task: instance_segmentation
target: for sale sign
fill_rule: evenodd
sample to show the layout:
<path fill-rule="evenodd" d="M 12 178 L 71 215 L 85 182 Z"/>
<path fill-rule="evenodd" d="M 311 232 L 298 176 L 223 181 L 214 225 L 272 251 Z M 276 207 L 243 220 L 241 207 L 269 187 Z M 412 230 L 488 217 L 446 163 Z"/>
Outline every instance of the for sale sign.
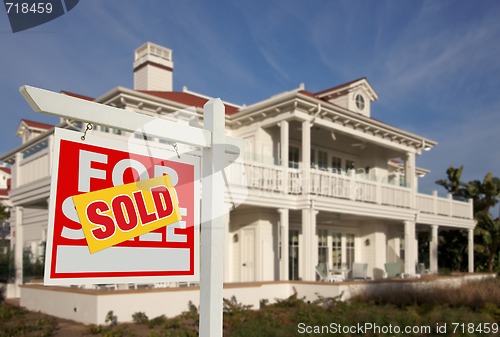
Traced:
<path fill-rule="evenodd" d="M 200 158 L 184 153 L 180 159 L 167 149 L 109 139 L 90 134 L 82 142 L 80 133 L 56 128 L 53 155 L 53 169 L 49 210 L 49 223 L 47 239 L 45 280 L 46 285 L 65 284 L 146 283 L 165 281 L 198 281 L 199 218 L 199 168 Z"/>
<path fill-rule="evenodd" d="M 149 179 L 74 196 L 72 198 L 79 217 L 80 223 L 84 232 L 90 252 L 93 253 L 165 226 L 182 220 L 179 209 L 175 190 L 168 175 Z"/>

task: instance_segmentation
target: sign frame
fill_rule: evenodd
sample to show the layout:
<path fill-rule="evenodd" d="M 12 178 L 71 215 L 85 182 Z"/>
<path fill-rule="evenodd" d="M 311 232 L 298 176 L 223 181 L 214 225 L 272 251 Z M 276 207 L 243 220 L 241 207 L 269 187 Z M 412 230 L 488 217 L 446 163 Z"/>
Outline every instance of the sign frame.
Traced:
<path fill-rule="evenodd" d="M 243 147 L 247 144 L 245 140 L 225 135 L 225 109 L 221 99 L 217 98 L 208 101 L 204 106 L 204 129 L 182 125 L 176 123 L 97 103 L 91 102 L 25 85 L 20 88 L 20 92 L 34 111 L 73 120 L 97 124 L 132 132 L 146 125 L 150 127 L 143 131 L 151 136 L 196 146 L 203 148 L 202 163 L 202 182 L 201 229 L 204 235 L 201 235 L 200 270 L 200 320 L 199 325 L 200 337 L 222 337 L 223 327 L 223 298 L 224 246 L 225 228 L 223 216 L 225 187 L 223 172 L 221 165 L 225 158 L 225 154 L 241 155 Z"/>
<path fill-rule="evenodd" d="M 199 259 L 200 197 L 200 157 L 184 153 L 180 159 L 172 152 L 158 147 L 148 146 L 139 143 L 133 145 L 131 150 L 128 143 L 120 140 L 106 138 L 88 132 L 84 142 L 80 138 L 82 133 L 56 128 L 55 132 L 53 156 L 55 160 L 52 169 L 52 181 L 50 189 L 48 230 L 47 237 L 45 274 L 44 283 L 50 285 L 101 284 L 124 283 L 187 282 L 199 282 Z M 97 147 L 109 152 L 115 151 L 148 157 L 159 158 L 169 161 L 193 166 L 193 224 L 194 228 L 193 239 L 193 275 L 171 275 L 155 276 L 147 275 L 149 271 L 144 271 L 145 276 L 137 276 L 140 272 L 118 271 L 105 272 L 101 274 L 108 274 L 116 272 L 124 276 L 111 276 L 91 277 L 77 276 L 81 273 L 74 272 L 75 276 L 59 277 L 53 277 L 52 270 L 54 264 L 58 269 L 58 260 L 52 261 L 55 235 L 54 228 L 56 217 L 56 207 L 59 179 L 58 175 L 61 150 L 61 141 Z M 89 254 L 89 261 L 92 261 L 95 254 L 109 257 L 114 256 L 118 253 L 112 253 L 119 247 L 110 247 L 99 253 Z M 93 275 L 99 272 L 85 272 Z M 135 276 L 126 276 L 127 272 Z M 79 253 L 86 254 L 85 250 Z M 57 252 L 53 255 L 57 256 Z"/>

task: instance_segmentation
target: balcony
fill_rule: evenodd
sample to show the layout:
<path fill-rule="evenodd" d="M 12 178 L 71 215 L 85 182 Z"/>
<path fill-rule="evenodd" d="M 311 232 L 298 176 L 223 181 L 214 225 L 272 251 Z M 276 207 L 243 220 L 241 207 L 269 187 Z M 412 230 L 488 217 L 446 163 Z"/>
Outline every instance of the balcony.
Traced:
<path fill-rule="evenodd" d="M 396 207 L 404 209 L 412 209 L 412 198 L 414 198 L 416 210 L 427 216 L 436 216 L 473 220 L 472 203 L 453 200 L 450 195 L 446 198 L 438 197 L 436 193 L 429 195 L 418 193 L 414 196 L 409 188 L 364 178 L 363 175 L 333 173 L 314 169 L 310 170 L 309 179 L 305 178 L 302 169 L 288 168 L 285 180 L 283 167 L 255 162 L 247 162 L 243 163 L 235 162 L 229 168 L 229 181 L 232 186 L 246 187 L 251 191 L 266 192 L 276 197 L 287 195 L 291 197 L 309 194 L 321 197 L 341 199 L 368 204 Z M 19 172 L 16 176 L 16 187 L 27 186 L 36 181 L 50 176 L 49 149 L 43 148 L 35 153 L 26 155 L 19 164 Z"/>
<path fill-rule="evenodd" d="M 335 173 L 312 169 L 308 180 L 301 169 L 288 168 L 286 178 L 282 166 L 269 165 L 255 162 L 247 162 L 245 163 L 234 163 L 230 166 L 229 181 L 232 186 L 248 187 L 250 193 L 254 191 L 261 191 L 284 196 L 298 196 L 308 194 L 315 195 L 320 197 L 335 198 L 376 205 L 382 205 L 408 209 L 412 208 L 412 197 L 415 201 L 416 209 L 423 214 L 433 215 L 472 220 L 472 203 L 452 200 L 450 195 L 446 198 L 438 197 L 436 193 L 429 195 L 417 193 L 414 197 L 410 188 L 390 184 L 366 179 L 361 175 Z"/>

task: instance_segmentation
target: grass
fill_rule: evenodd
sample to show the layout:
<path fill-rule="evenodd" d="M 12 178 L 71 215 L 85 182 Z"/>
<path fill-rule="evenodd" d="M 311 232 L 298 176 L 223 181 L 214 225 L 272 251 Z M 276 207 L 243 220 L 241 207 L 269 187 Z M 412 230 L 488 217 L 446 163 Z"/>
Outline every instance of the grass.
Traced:
<path fill-rule="evenodd" d="M 309 304 L 296 294 L 272 304 L 261 300 L 261 308 L 257 310 L 240 303 L 234 298 L 224 300 L 224 337 L 296 336 L 390 336 L 397 335 L 374 329 L 354 332 L 344 332 L 342 328 L 362 325 L 368 323 L 378 327 L 418 327 L 430 329 L 426 332 L 403 333 L 399 336 L 495 336 L 500 334 L 493 332 L 491 323 L 500 322 L 500 281 L 495 279 L 467 283 L 457 288 L 440 286 L 398 289 L 379 287 L 376 291 L 364 292 L 347 302 L 340 302 L 338 298 L 327 298 L 321 297 Z M 44 336 L 61 337 L 65 336 L 138 337 L 183 337 L 198 336 L 198 312 L 196 307 L 190 303 L 186 312 L 173 318 L 162 316 L 151 318 L 139 311 L 132 316 L 134 323 L 111 325 L 88 326 L 56 319 L 51 317 L 2 304 L 0 308 L 0 337 L 9 336 Z M 438 328 L 447 328 L 447 332 L 438 334 Z M 485 326 L 491 330 L 485 334 Z"/>

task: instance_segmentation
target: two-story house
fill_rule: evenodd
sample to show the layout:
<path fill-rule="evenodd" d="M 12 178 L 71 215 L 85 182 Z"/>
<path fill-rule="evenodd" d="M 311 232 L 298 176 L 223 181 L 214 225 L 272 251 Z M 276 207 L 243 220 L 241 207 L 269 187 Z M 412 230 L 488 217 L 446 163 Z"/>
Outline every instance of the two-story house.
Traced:
<path fill-rule="evenodd" d="M 225 282 L 288 280 L 316 280 L 316 265 L 323 264 L 348 275 L 354 262 L 368 263 L 368 275 L 376 279 L 384 276 L 384 263 L 402 261 L 406 273 L 414 274 L 419 260 L 417 252 L 417 231 L 431 232 L 429 270 L 437 273 L 438 230 L 467 230 L 469 237 L 469 270 L 473 272 L 473 230 L 472 203 L 418 193 L 418 179 L 429 171 L 416 167 L 416 157 L 433 148 L 436 142 L 389 125 L 371 117 L 372 104 L 379 98 L 365 77 L 315 93 L 306 90 L 305 85 L 247 106 L 226 103 L 226 133 L 248 140 L 243 162 L 230 165 L 226 170 L 233 195 L 226 195 L 226 205 L 230 212 L 226 219 Z M 33 254 L 41 254 L 36 249 L 46 238 L 47 214 L 51 169 L 53 127 L 23 120 L 18 131 L 22 144 L 0 158 L 11 165 L 13 177 L 10 199 L 13 204 L 11 222 L 13 228 L 19 279 L 22 275 L 19 269 L 24 247 L 31 247 Z M 66 92 L 65 94 L 137 112 L 187 123 L 194 117 L 203 120 L 203 104 L 210 98 L 184 89 L 180 92 L 173 91 L 173 63 L 172 50 L 147 42 L 135 51 L 134 68 L 134 89 L 117 87 L 95 99 Z M 123 131 L 98 126 L 92 131 L 120 139 L 132 136 Z M 61 120 L 60 127 L 84 130 L 84 124 Z M 237 193 L 248 194 L 243 204 L 236 207 L 231 202 Z M 168 146 L 165 142 L 149 137 L 148 141 L 159 146 Z M 194 111 L 184 110 L 194 106 Z"/>

